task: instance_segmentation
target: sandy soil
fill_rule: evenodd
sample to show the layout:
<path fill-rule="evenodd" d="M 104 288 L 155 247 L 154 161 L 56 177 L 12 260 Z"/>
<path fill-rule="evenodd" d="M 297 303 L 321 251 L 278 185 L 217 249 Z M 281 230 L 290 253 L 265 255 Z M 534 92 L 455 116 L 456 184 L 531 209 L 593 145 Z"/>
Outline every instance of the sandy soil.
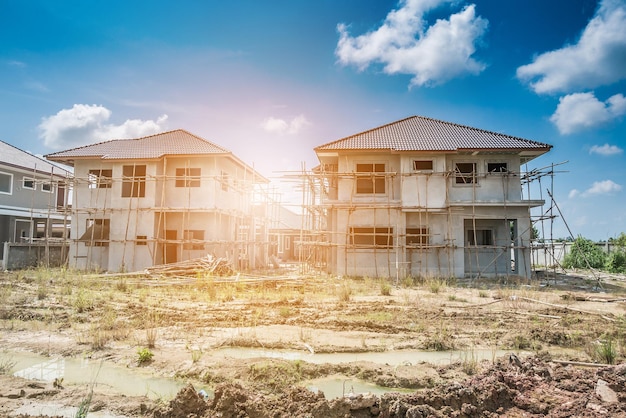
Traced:
<path fill-rule="evenodd" d="M 4 273 L 0 277 L 0 412 L 1 416 L 77 415 L 87 409 L 90 416 L 344 417 L 497 416 L 626 416 L 626 353 L 626 278 L 617 276 L 603 277 L 599 288 L 595 277 L 582 274 L 544 278 L 541 282 L 485 280 L 450 283 L 434 280 L 420 282 L 302 276 L 289 271 L 271 272 L 276 276 L 239 276 L 239 280 L 209 277 L 169 278 L 130 276 L 80 275 L 65 270 L 40 270 Z M 97 385 L 75 385 L 62 382 L 25 380 L 11 375 L 11 353 L 35 353 L 51 357 L 85 358 L 188 383 L 174 399 L 131 396 Z M 224 347 L 288 350 L 305 353 L 405 352 L 409 350 L 461 350 L 463 358 L 448 364 L 351 362 L 318 364 L 277 358 L 233 358 L 223 354 Z M 305 388 L 307 381 L 328 376 L 356 379 L 399 390 L 381 395 L 348 395 L 331 399 Z M 493 350 L 494 357 L 480 362 L 473 357 L 474 350 Z M 566 362 L 605 363 L 610 360 L 615 366 L 587 367 Z M 198 394 L 199 387 L 215 391 L 206 399 Z M 141 363 L 140 350 L 153 355 Z M 505 357 L 495 357 L 496 350 L 505 350 Z M 507 353 L 518 353 L 519 363 Z"/>

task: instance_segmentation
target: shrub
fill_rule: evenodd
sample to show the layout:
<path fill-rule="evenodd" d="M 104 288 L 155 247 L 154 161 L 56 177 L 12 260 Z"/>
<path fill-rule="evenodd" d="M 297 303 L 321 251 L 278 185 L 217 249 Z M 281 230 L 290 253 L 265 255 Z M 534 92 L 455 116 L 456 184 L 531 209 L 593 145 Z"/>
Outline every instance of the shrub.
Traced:
<path fill-rule="evenodd" d="M 606 364 L 615 364 L 617 356 L 617 349 L 616 345 L 611 337 L 609 337 L 601 341 L 596 345 L 595 350 L 595 356 L 597 360 L 602 362 Z"/>
<path fill-rule="evenodd" d="M 605 269 L 610 272 L 615 273 L 626 273 L 626 252 L 622 250 L 618 250 L 609 254 L 606 261 Z"/>
<path fill-rule="evenodd" d="M 590 240 L 579 236 L 574 242 L 571 249 L 571 252 L 565 256 L 563 264 L 565 268 L 604 268 L 605 262 L 606 254 Z"/>
<path fill-rule="evenodd" d="M 380 283 L 380 294 L 383 296 L 390 296 L 391 294 L 391 285 L 385 280 L 381 280 Z"/>
<path fill-rule="evenodd" d="M 143 364 L 151 361 L 154 355 L 152 351 L 148 348 L 140 348 L 137 350 L 138 358 L 138 364 Z"/>

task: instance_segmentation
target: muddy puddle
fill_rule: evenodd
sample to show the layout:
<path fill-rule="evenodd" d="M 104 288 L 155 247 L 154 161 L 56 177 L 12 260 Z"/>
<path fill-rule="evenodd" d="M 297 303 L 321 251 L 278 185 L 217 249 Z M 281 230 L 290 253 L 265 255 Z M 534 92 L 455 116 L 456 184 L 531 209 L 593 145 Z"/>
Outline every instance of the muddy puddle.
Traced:
<path fill-rule="evenodd" d="M 0 356 L 15 363 L 13 368 L 15 376 L 33 380 L 52 382 L 59 379 L 65 385 L 93 385 L 95 391 L 111 391 L 130 396 L 146 396 L 153 399 L 172 400 L 186 382 L 171 378 L 157 377 L 140 368 L 127 368 L 105 362 L 83 358 L 52 358 L 24 352 L 2 352 Z M 232 359 L 245 359 L 262 358 L 306 361 L 315 364 L 338 364 L 363 361 L 394 366 L 415 365 L 422 363 L 437 365 L 446 365 L 461 361 L 473 361 L 492 360 L 509 354 L 508 351 L 490 349 L 440 352 L 411 350 L 380 352 L 344 353 L 313 353 L 309 350 L 281 350 L 238 348 L 222 348 L 212 351 L 212 355 Z M 327 399 L 362 393 L 380 394 L 388 392 L 413 392 L 409 390 L 389 388 L 375 385 L 358 379 L 342 376 L 330 376 L 302 383 L 310 390 L 323 392 Z M 214 396 L 210 387 L 196 387 L 205 390 L 209 396 Z"/>
<path fill-rule="evenodd" d="M 488 360 L 493 361 L 510 353 L 509 351 L 490 349 L 480 349 L 456 351 L 435 351 L 405 350 L 381 352 L 335 353 L 313 353 L 304 347 L 303 351 L 238 348 L 223 348 L 213 351 L 215 355 L 238 359 L 263 358 L 274 358 L 288 360 L 300 360 L 316 364 L 337 364 L 364 361 L 394 366 L 403 365 L 415 365 L 421 363 L 428 363 L 434 365 L 447 365 L 461 361 L 477 361 Z"/>
<path fill-rule="evenodd" d="M 60 381 L 62 385 L 94 385 L 94 390 L 108 390 L 129 396 L 146 396 L 153 399 L 172 399 L 185 384 L 174 379 L 155 377 L 137 368 L 126 368 L 101 361 L 96 361 L 86 358 L 51 358 L 29 353 L 17 352 L 8 352 L 1 355 L 15 363 L 13 375 L 28 379 L 49 382 Z"/>

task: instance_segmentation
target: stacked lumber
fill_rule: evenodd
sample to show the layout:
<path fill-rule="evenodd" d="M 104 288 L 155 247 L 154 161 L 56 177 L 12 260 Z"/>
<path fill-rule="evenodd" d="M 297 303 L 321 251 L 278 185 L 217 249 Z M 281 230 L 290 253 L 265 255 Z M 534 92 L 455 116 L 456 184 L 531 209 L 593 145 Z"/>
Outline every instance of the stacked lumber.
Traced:
<path fill-rule="evenodd" d="M 179 262 L 154 266 L 146 268 L 146 273 L 150 275 L 173 276 L 196 276 L 199 274 L 213 274 L 221 276 L 231 275 L 234 273 L 228 261 L 224 258 L 218 258 L 210 254 L 203 257 Z"/>

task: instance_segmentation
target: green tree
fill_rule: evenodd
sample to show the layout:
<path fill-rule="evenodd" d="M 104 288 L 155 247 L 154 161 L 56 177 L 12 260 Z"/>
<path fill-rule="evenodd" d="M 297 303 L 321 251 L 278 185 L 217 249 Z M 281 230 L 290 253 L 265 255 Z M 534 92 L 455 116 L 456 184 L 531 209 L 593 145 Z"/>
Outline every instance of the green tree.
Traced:
<path fill-rule="evenodd" d="M 605 267 L 606 254 L 592 241 L 588 239 L 578 236 L 572 245 L 570 253 L 565 256 L 563 264 L 565 268 L 601 268 Z"/>
<path fill-rule="evenodd" d="M 611 238 L 609 241 L 613 246 L 611 253 L 607 256 L 606 262 L 605 269 L 610 272 L 615 273 L 626 273 L 626 235 L 623 231 L 617 238 Z"/>

